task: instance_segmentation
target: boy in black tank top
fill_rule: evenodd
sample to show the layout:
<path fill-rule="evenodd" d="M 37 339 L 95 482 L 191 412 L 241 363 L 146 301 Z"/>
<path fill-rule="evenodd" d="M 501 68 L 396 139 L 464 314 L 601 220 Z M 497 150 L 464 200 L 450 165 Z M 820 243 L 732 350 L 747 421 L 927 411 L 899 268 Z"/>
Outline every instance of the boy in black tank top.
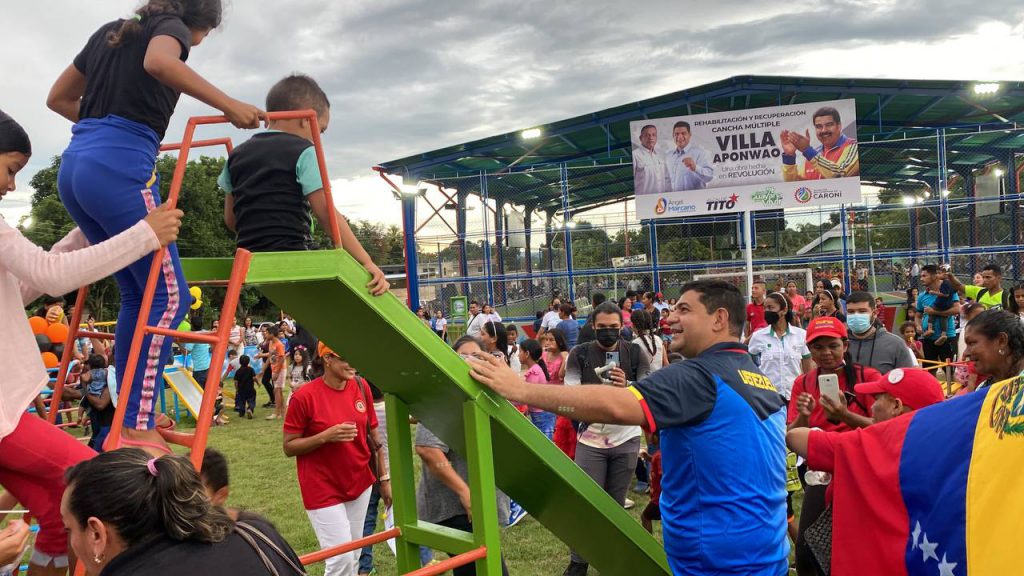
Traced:
<path fill-rule="evenodd" d="M 230 154 L 217 183 L 226 192 L 224 212 L 225 224 L 235 233 L 238 246 L 254 252 L 316 250 L 312 237 L 312 213 L 323 228 L 329 229 L 329 215 L 334 206 L 328 206 L 312 140 L 311 123 L 306 119 L 270 121 L 268 132 L 258 134 L 239 146 Z M 330 118 L 330 106 L 327 96 L 312 78 L 297 74 L 284 78 L 270 89 L 266 102 L 268 112 L 315 109 L 321 133 L 326 131 Z M 344 217 L 336 213 L 343 248 L 365 267 L 372 277 L 367 286 L 374 295 L 384 294 L 390 287 L 382 272 L 356 238 Z"/>

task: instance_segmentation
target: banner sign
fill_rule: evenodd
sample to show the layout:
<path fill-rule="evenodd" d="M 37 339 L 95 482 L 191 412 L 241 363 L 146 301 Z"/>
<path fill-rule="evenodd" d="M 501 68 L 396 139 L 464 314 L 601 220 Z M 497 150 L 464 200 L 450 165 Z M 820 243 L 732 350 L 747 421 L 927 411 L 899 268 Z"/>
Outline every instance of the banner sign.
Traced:
<path fill-rule="evenodd" d="M 450 297 L 449 304 L 449 315 L 450 321 L 454 324 L 462 324 L 466 323 L 468 316 L 468 298 L 464 296 L 456 296 Z"/>
<path fill-rule="evenodd" d="M 854 99 L 840 100 L 630 122 L 637 214 L 640 219 L 663 218 L 861 202 Z"/>
<path fill-rule="evenodd" d="M 647 254 L 636 254 L 631 256 L 621 257 L 614 257 L 611 259 L 613 267 L 618 268 L 643 265 L 647 263 Z"/>

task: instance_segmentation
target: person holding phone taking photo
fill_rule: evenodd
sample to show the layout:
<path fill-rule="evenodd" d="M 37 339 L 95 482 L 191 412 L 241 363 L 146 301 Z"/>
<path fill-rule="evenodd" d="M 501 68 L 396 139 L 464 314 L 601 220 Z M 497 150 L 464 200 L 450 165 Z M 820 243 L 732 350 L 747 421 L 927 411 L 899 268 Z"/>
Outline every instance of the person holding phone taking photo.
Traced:
<path fill-rule="evenodd" d="M 600 384 L 624 388 L 647 376 L 650 371 L 649 360 L 637 344 L 625 341 L 620 336 L 623 318 L 621 308 L 610 302 L 604 302 L 594 309 L 592 322 L 597 340 L 574 346 L 566 359 L 565 384 L 570 386 Z M 641 426 L 580 423 L 575 462 L 620 505 L 624 505 L 627 492 L 635 470 L 640 448 Z M 565 572 L 569 576 L 581 576 L 587 574 L 588 562 L 575 551 L 571 551 L 570 563 Z"/>
<path fill-rule="evenodd" d="M 830 432 L 844 432 L 869 426 L 872 422 L 871 409 L 874 400 L 872 395 L 854 392 L 855 384 L 876 381 L 881 374 L 873 368 L 854 363 L 849 353 L 848 333 L 845 324 L 835 317 L 826 316 L 813 319 L 807 327 L 807 345 L 816 368 L 797 377 L 794 382 L 787 417 L 788 429 L 801 428 L 815 428 Z M 806 465 L 800 465 L 797 471 L 805 493 L 799 521 L 795 552 L 797 572 L 799 576 L 817 575 L 821 573 L 813 554 L 805 541 L 804 534 L 825 509 L 827 484 L 820 483 L 820 476 L 809 474 Z"/>

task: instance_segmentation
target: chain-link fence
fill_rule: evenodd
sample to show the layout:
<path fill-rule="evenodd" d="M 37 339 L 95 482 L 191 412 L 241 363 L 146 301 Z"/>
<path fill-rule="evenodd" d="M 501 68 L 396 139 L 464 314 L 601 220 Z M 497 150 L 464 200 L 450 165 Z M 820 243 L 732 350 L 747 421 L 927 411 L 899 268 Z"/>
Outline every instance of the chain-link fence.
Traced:
<path fill-rule="evenodd" d="M 698 278 L 721 277 L 746 290 L 742 214 L 639 221 L 634 211 L 632 166 L 619 159 L 606 164 L 564 165 L 459 176 L 437 181 L 416 199 L 417 303 L 448 313 L 449 299 L 455 295 L 493 304 L 501 317 L 525 320 L 546 308 L 553 295 L 586 303 L 598 292 L 616 300 L 629 291 L 657 291 L 674 298 L 683 283 Z M 1001 265 L 1008 285 L 1022 277 L 1019 251 L 1024 243 L 1019 196 L 1024 132 L 1012 125 L 1003 130 L 944 130 L 892 135 L 884 141 L 859 142 L 863 204 L 763 211 L 752 214 L 754 273 L 772 288 L 794 280 L 800 290 L 813 290 L 814 281 L 838 279 L 846 289 L 863 289 L 894 298 L 917 282 L 910 274 L 914 264 L 949 262 L 962 276 L 969 277 L 990 261 Z"/>

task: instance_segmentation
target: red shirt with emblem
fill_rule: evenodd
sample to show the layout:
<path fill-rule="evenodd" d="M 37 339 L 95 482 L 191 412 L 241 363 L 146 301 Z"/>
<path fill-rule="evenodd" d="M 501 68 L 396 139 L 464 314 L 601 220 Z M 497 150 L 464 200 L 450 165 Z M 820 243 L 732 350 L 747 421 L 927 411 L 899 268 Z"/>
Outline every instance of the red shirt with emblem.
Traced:
<path fill-rule="evenodd" d="M 367 441 L 367 428 L 376 428 L 378 424 L 369 389 L 363 381 L 349 380 L 341 391 L 329 387 L 322 378 L 317 378 L 298 389 L 290 399 L 284 424 L 284 433 L 311 437 L 337 424 L 354 421 L 359 429 L 355 440 L 348 442 L 329 442 L 307 454 L 297 456 L 297 472 L 304 509 L 315 510 L 354 500 L 376 481 L 369 467 L 370 451 Z"/>
<path fill-rule="evenodd" d="M 747 321 L 750 325 L 750 330 L 751 334 L 757 330 L 768 325 L 764 317 L 765 310 L 764 301 L 759 304 L 754 302 L 747 303 L 746 316 Z"/>

